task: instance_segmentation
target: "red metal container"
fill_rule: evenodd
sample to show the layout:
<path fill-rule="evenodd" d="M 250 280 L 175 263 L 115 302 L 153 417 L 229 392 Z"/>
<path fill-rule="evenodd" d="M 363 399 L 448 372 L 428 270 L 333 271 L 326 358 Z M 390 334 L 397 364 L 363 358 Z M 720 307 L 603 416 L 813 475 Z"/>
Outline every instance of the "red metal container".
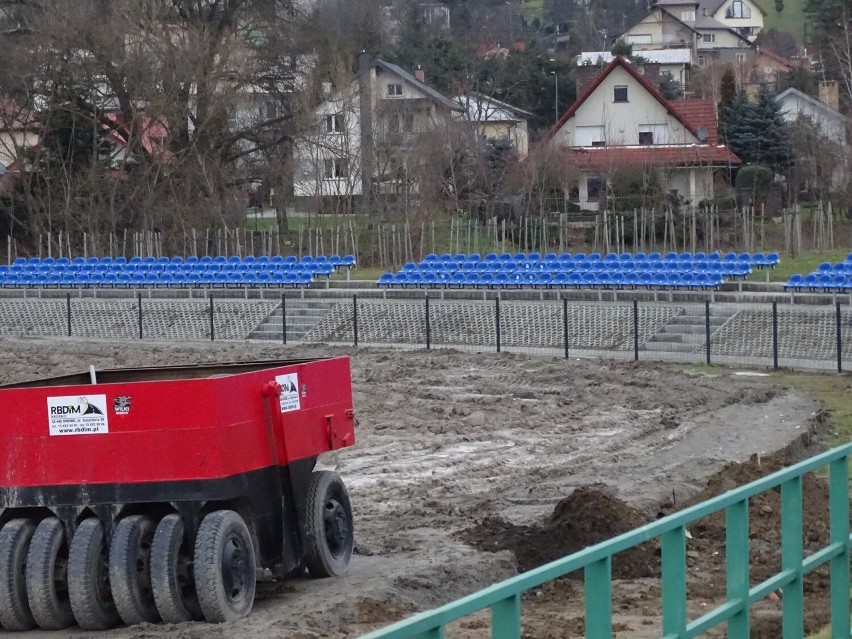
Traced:
<path fill-rule="evenodd" d="M 64 627 L 74 620 L 86 628 L 106 628 L 121 619 L 128 623 L 164 619 L 172 622 L 204 617 L 213 622 L 242 617 L 250 611 L 256 570 L 279 578 L 306 566 L 318 577 L 344 572 L 352 553 L 352 516 L 346 489 L 334 473 L 313 471 L 318 454 L 354 444 L 354 419 L 348 358 L 325 359 L 94 371 L 0 387 L 0 587 L 0 626 L 11 629 Z M 48 597 L 55 605 L 43 605 L 42 596 L 27 579 L 4 575 L 4 558 L 22 563 L 28 576 L 50 538 L 61 547 L 52 560 L 38 565 L 52 574 L 67 570 L 67 602 L 61 582 Z M 98 560 L 109 590 L 84 582 L 81 570 L 98 571 Z M 176 573 L 167 601 L 158 601 L 156 579 L 170 579 Z M 155 543 L 157 535 L 180 541 L 183 551 Z M 205 555 L 198 547 L 209 540 L 215 546 Z M 130 561 L 144 569 L 130 571 Z"/>

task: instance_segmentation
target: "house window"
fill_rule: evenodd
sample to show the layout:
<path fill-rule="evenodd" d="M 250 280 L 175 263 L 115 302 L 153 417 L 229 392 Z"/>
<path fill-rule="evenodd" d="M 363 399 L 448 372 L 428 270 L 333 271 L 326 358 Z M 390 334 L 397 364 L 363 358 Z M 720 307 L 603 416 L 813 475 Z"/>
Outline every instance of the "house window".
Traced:
<path fill-rule="evenodd" d="M 579 202 L 579 185 L 574 185 L 569 189 L 568 194 L 568 200 L 572 202 Z"/>
<path fill-rule="evenodd" d="M 345 159 L 336 158 L 334 159 L 324 159 L 325 179 L 332 179 L 347 178 L 349 175 L 349 162 Z"/>
<path fill-rule="evenodd" d="M 695 22 L 695 10 L 691 11 L 681 11 L 681 20 L 684 22 Z"/>
<path fill-rule="evenodd" d="M 746 59 L 746 54 L 744 53 L 735 53 L 736 61 L 739 65 L 745 63 Z"/>
<path fill-rule="evenodd" d="M 414 130 L 414 113 L 408 113 L 402 115 L 402 128 L 403 132 L 408 133 L 412 133 Z"/>
<path fill-rule="evenodd" d="M 591 142 L 591 146 L 594 147 L 602 147 L 606 146 L 606 144 L 605 140 L 596 140 Z"/>
<path fill-rule="evenodd" d="M 339 133 L 343 131 L 343 117 L 341 112 L 336 114 L 331 114 L 326 116 L 326 133 Z"/>
<path fill-rule="evenodd" d="M 716 41 L 716 34 L 714 33 L 706 33 L 702 34 L 702 39 L 704 43 L 715 43 Z"/>
<path fill-rule="evenodd" d="M 649 131 L 639 131 L 639 145 L 654 145 L 653 136 L 653 132 Z"/>
<path fill-rule="evenodd" d="M 614 102 L 628 102 L 628 87 L 625 85 L 616 85 L 614 88 Z"/>
<path fill-rule="evenodd" d="M 587 179 L 587 201 L 598 200 L 600 197 L 603 190 L 603 181 L 601 177 L 597 176 L 589 176 Z"/>
<path fill-rule="evenodd" d="M 707 63 L 705 55 L 698 55 L 697 58 L 699 67 L 705 67 Z"/>
<path fill-rule="evenodd" d="M 392 83 L 387 85 L 387 95 L 390 97 L 398 97 L 402 96 L 402 84 L 396 84 Z"/>
<path fill-rule="evenodd" d="M 746 19 L 751 18 L 751 8 L 742 0 L 734 0 L 726 10 L 725 17 L 729 19 Z"/>

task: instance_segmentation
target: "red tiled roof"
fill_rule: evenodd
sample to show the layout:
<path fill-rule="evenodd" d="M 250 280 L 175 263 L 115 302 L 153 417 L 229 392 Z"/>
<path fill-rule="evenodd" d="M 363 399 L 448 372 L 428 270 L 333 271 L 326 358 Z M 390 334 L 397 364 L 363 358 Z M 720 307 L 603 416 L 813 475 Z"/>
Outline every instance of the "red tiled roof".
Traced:
<path fill-rule="evenodd" d="M 616 168 L 620 166 L 656 166 L 663 167 L 686 166 L 723 166 L 741 163 L 740 159 L 725 146 L 695 145 L 678 145 L 664 146 L 597 147 L 593 148 L 576 148 L 571 150 L 571 154 L 581 169 L 595 169 Z"/>
<path fill-rule="evenodd" d="M 714 146 L 718 144 L 717 123 L 717 117 L 716 106 L 712 100 L 678 100 L 670 103 L 684 118 L 692 124 L 696 132 L 702 127 L 706 129 L 708 133 L 708 137 L 704 142 L 709 145 Z"/>

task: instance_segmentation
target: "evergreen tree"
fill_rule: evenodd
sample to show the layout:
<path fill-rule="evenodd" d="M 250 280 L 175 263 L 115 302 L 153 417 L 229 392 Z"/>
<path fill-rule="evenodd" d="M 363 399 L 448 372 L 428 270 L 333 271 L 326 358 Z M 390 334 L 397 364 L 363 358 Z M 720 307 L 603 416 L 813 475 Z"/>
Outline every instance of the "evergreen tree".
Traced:
<path fill-rule="evenodd" d="M 750 151 L 755 142 L 750 126 L 752 106 L 743 90 L 736 93 L 729 107 L 724 109 L 725 115 L 724 119 L 725 125 L 724 130 L 726 141 L 731 150 L 744 162 L 750 162 Z"/>
<path fill-rule="evenodd" d="M 683 88 L 681 84 L 675 80 L 671 73 L 667 72 L 663 72 L 660 76 L 659 87 L 661 94 L 668 100 L 680 100 L 683 96 Z"/>
<path fill-rule="evenodd" d="M 718 106 L 718 117 L 719 131 L 722 141 L 727 140 L 726 129 L 726 124 L 729 112 L 736 96 L 736 81 L 733 69 L 729 64 L 725 69 L 721 78 L 720 85 L 720 100 Z"/>
<path fill-rule="evenodd" d="M 751 112 L 753 118 L 751 125 L 758 143 L 754 151 L 756 157 L 755 162 L 771 167 L 777 173 L 785 173 L 792 164 L 792 150 L 789 128 L 782 116 L 781 109 L 768 85 L 764 84 L 759 88 L 755 105 Z"/>
<path fill-rule="evenodd" d="M 781 115 L 780 108 L 768 86 L 762 85 L 758 92 L 756 101 L 753 105 L 742 90 L 737 93 L 726 115 L 726 131 L 728 146 L 745 164 L 759 164 L 767 166 L 777 173 L 785 173 L 792 165 L 792 149 L 788 127 Z"/>

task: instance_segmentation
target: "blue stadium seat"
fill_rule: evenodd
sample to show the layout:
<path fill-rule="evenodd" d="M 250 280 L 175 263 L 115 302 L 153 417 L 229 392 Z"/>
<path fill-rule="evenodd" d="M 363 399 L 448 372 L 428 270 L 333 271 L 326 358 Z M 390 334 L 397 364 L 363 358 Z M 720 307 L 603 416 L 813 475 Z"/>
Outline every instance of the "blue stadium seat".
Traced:
<path fill-rule="evenodd" d="M 542 272 L 537 274 L 533 286 L 537 288 L 551 288 L 553 278 L 549 272 Z"/>
<path fill-rule="evenodd" d="M 340 264 L 341 267 L 349 268 L 353 268 L 356 264 L 354 255 L 350 254 L 342 256 Z"/>

